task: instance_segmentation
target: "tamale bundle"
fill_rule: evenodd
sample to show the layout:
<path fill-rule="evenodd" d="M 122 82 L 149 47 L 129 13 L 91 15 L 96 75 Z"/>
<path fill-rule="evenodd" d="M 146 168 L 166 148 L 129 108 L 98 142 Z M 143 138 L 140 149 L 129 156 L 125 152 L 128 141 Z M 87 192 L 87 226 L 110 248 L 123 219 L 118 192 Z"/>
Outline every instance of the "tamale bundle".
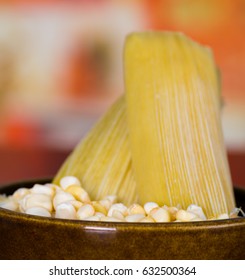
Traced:
<path fill-rule="evenodd" d="M 174 205 L 179 204 L 185 208 L 192 203 L 200 205 L 205 210 L 208 218 L 223 213 L 227 213 L 235 207 L 231 179 L 221 127 L 219 81 L 215 64 L 210 49 L 199 45 L 180 33 L 160 32 L 133 33 L 126 39 L 124 58 L 125 85 L 129 131 L 130 148 L 140 202 L 155 201 L 161 204 Z"/>
<path fill-rule="evenodd" d="M 229 212 L 235 207 L 233 191 L 221 125 L 221 100 L 218 74 L 216 66 L 210 49 L 194 42 L 182 34 L 173 32 L 144 32 L 130 34 L 125 41 L 124 59 L 125 96 L 121 97 L 91 131 L 78 145 L 67 159 L 53 180 L 56 184 L 63 176 L 72 175 L 79 178 L 83 186 L 90 194 L 92 199 L 100 199 L 107 195 L 116 194 L 119 201 L 128 205 L 135 202 L 144 203 L 148 201 L 152 201 L 170 206 L 181 205 L 184 209 L 191 204 L 197 204 L 203 208 L 208 218 L 216 217 L 220 214 Z"/>
<path fill-rule="evenodd" d="M 75 176 L 81 181 L 84 188 L 89 192 L 92 199 L 97 200 L 101 199 L 107 195 L 117 195 L 118 199 L 128 205 L 137 200 L 136 185 L 131 165 L 131 154 L 129 150 L 128 131 L 126 115 L 126 105 L 123 95 L 106 113 L 85 138 L 80 141 L 80 142 L 64 163 L 57 174 L 54 179 L 54 183 L 58 183 L 62 177 L 69 175 Z"/>

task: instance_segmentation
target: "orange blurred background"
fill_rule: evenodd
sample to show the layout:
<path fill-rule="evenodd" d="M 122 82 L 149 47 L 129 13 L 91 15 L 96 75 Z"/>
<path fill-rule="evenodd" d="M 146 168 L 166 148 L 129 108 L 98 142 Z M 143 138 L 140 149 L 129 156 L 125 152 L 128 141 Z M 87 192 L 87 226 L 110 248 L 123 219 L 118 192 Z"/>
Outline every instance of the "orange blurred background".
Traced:
<path fill-rule="evenodd" d="M 31 1 L 25 0 L 0 0 L 0 184 L 17 180 L 53 176 L 68 154 L 109 106 L 123 91 L 122 54 L 124 38 L 129 32 L 150 29 L 181 31 L 201 43 L 211 47 L 222 75 L 222 93 L 225 105 L 222 114 L 223 127 L 234 184 L 245 185 L 245 179 L 243 169 L 245 162 L 245 0 L 130 0 L 123 1 L 101 0 L 78 0 L 74 1 L 60 0 Z"/>

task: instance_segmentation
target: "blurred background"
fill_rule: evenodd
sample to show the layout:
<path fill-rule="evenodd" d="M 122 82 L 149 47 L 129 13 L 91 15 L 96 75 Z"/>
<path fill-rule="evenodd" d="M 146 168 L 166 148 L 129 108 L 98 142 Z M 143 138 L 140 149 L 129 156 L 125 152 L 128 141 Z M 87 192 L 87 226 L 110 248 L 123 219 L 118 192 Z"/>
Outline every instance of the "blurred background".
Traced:
<path fill-rule="evenodd" d="M 150 29 L 181 31 L 203 44 L 208 45 L 212 48 L 222 75 L 222 92 L 224 103 L 222 118 L 224 133 L 234 185 L 245 185 L 245 17 L 245 0 L 130 0 L 76 0 L 70 1 L 66 0 L 0 0 L 0 184 L 19 180 L 53 176 L 69 153 L 97 120 L 123 91 L 122 54 L 124 39 L 129 32 Z"/>

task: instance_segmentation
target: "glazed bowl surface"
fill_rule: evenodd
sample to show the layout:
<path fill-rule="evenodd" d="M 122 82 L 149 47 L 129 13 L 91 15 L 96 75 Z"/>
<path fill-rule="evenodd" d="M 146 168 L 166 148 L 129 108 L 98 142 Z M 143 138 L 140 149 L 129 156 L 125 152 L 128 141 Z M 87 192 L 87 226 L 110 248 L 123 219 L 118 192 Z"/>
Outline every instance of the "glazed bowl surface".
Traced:
<path fill-rule="evenodd" d="M 60 260 L 64 259 L 81 260 L 83 259 L 90 260 L 94 259 L 99 260 L 126 260 L 171 259 L 169 260 L 182 259 L 188 260 L 195 259 L 245 259 L 245 217 L 223 220 L 216 220 L 200 222 L 174 223 L 130 223 L 100 222 L 58 219 L 41 217 L 19 213 L 0 208 L 0 233 L 1 239 L 0 259 L 25 259 L 29 260 L 40 259 L 53 259 Z M 20 182 L 0 187 L 0 193 L 12 194 L 17 189 L 23 187 L 31 188 L 36 182 L 42 184 L 51 181 L 48 179 Z M 245 189 L 234 187 L 237 206 L 245 210 Z"/>

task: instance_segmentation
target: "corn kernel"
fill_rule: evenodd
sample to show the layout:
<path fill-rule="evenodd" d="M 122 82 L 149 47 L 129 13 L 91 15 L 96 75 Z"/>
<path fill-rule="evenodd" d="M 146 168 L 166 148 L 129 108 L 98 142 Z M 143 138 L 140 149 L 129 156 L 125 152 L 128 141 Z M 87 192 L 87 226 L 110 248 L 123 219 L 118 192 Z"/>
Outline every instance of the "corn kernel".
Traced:
<path fill-rule="evenodd" d="M 163 207 L 161 207 L 169 212 L 171 221 L 174 221 L 176 218 L 176 213 L 177 213 L 179 209 L 176 207 L 172 207 L 174 206 L 169 207 L 165 205 Z"/>
<path fill-rule="evenodd" d="M 82 202 L 89 202 L 91 201 L 89 196 L 87 192 L 79 185 L 76 185 L 74 184 L 69 186 L 64 190 L 67 192 L 71 194 L 78 200 Z"/>
<path fill-rule="evenodd" d="M 66 192 L 62 190 L 58 190 L 55 195 L 53 199 L 53 203 L 54 209 L 56 209 L 58 205 L 64 202 L 73 201 L 75 200 L 74 196 L 69 193 Z"/>
<path fill-rule="evenodd" d="M 76 214 L 78 219 L 82 220 L 86 218 L 90 217 L 94 215 L 95 211 L 92 205 L 90 204 L 86 204 L 82 206 L 81 206 L 77 212 L 77 214 Z"/>
<path fill-rule="evenodd" d="M 17 200 L 20 200 L 21 199 L 26 195 L 30 193 L 30 189 L 24 188 L 20 188 L 18 189 L 13 193 L 12 197 Z"/>
<path fill-rule="evenodd" d="M 218 220 L 225 219 L 229 219 L 229 215 L 226 213 L 222 213 L 224 214 L 220 214 L 217 218 Z"/>
<path fill-rule="evenodd" d="M 115 195 L 108 195 L 103 198 L 106 199 L 110 201 L 112 203 L 110 204 L 115 204 L 117 201 L 117 196 Z"/>
<path fill-rule="evenodd" d="M 118 210 L 114 209 L 113 211 L 112 209 L 111 217 L 113 217 L 120 220 L 124 220 L 124 216 L 123 213 Z"/>
<path fill-rule="evenodd" d="M 148 214 L 150 213 L 152 209 L 160 207 L 159 206 L 157 203 L 153 202 L 148 202 L 144 204 L 144 209 L 147 215 Z"/>
<path fill-rule="evenodd" d="M 51 197 L 53 197 L 54 193 L 54 189 L 49 187 L 49 186 L 42 185 L 38 184 L 35 184 L 30 190 L 31 193 L 43 194 L 47 195 Z"/>
<path fill-rule="evenodd" d="M 75 177 L 73 176 L 67 176 L 63 177 L 60 181 L 60 184 L 61 188 L 65 190 L 65 189 L 71 185 L 81 185 L 80 181 Z"/>
<path fill-rule="evenodd" d="M 106 215 L 100 212 L 95 212 L 94 216 L 98 216 L 99 218 L 103 217 L 107 216 Z"/>
<path fill-rule="evenodd" d="M 106 217 L 101 217 L 100 221 L 111 222 L 122 222 L 122 220 L 114 218 L 115 217 L 111 217 L 105 216 Z"/>
<path fill-rule="evenodd" d="M 39 216 L 46 217 L 51 217 L 51 213 L 46 209 L 42 207 L 30 207 L 32 208 L 28 208 L 25 212 L 26 214 Z"/>
<path fill-rule="evenodd" d="M 100 217 L 98 216 L 91 216 L 86 218 L 82 219 L 84 220 L 89 221 L 100 221 Z"/>
<path fill-rule="evenodd" d="M 155 208 L 150 211 L 149 215 L 153 218 L 155 222 L 170 222 L 171 220 L 170 214 L 169 213 L 166 209 L 159 207 L 157 208 Z"/>
<path fill-rule="evenodd" d="M 193 213 L 198 216 L 201 220 L 205 220 L 207 219 L 201 207 L 198 206 L 194 204 L 192 204 L 188 206 L 187 211 Z"/>
<path fill-rule="evenodd" d="M 6 209 L 14 211 L 17 211 L 18 209 L 18 204 L 14 199 L 8 198 L 7 199 L 0 201 L 0 207 Z"/>
<path fill-rule="evenodd" d="M 143 207 L 140 205 L 136 203 L 132 204 L 131 207 L 130 205 L 128 209 L 128 213 L 129 215 L 136 214 L 141 214 L 145 215 L 145 211 Z"/>
<path fill-rule="evenodd" d="M 76 219 L 76 211 L 74 207 L 71 203 L 67 202 L 63 202 L 65 203 L 61 203 L 58 205 L 57 206 L 55 214 L 55 218 L 66 219 Z"/>
<path fill-rule="evenodd" d="M 25 211 L 29 208 L 36 207 L 42 207 L 46 209 L 50 212 L 52 212 L 53 207 L 51 198 L 50 197 L 50 196 L 43 194 L 38 194 L 34 193 L 32 194 L 28 194 L 22 198 L 19 202 L 19 207 L 22 212 L 27 212 Z"/>
<path fill-rule="evenodd" d="M 85 205 L 80 201 L 76 200 L 72 200 L 68 202 L 73 205 L 76 210 L 77 210 L 83 205 Z"/>
<path fill-rule="evenodd" d="M 107 215 L 107 211 L 105 207 L 100 204 L 99 202 L 95 201 L 93 201 L 92 204 L 95 210 L 95 212 L 99 212 L 105 214 L 103 215 Z"/>
<path fill-rule="evenodd" d="M 129 215 L 125 217 L 125 221 L 128 222 L 137 222 L 141 221 L 144 217 L 145 219 L 145 215 L 143 214 L 131 214 L 133 215 Z"/>
<path fill-rule="evenodd" d="M 124 204 L 120 203 L 116 203 L 112 205 L 109 210 L 107 215 L 110 216 L 112 216 L 112 214 L 114 210 L 118 210 L 120 212 L 124 215 L 126 215 L 127 211 L 127 208 Z"/>
<path fill-rule="evenodd" d="M 149 216 L 145 217 L 143 219 L 139 220 L 139 222 L 144 223 L 154 223 L 155 221 Z"/>
<path fill-rule="evenodd" d="M 110 200 L 108 199 L 102 199 L 104 200 L 99 200 L 99 203 L 108 211 L 112 204 Z"/>
<path fill-rule="evenodd" d="M 182 210 L 179 210 L 176 214 L 176 220 L 179 220 L 185 222 L 189 221 L 195 218 L 197 218 L 197 215 L 193 214 L 195 213 L 188 212 L 184 210 L 180 209 Z"/>

